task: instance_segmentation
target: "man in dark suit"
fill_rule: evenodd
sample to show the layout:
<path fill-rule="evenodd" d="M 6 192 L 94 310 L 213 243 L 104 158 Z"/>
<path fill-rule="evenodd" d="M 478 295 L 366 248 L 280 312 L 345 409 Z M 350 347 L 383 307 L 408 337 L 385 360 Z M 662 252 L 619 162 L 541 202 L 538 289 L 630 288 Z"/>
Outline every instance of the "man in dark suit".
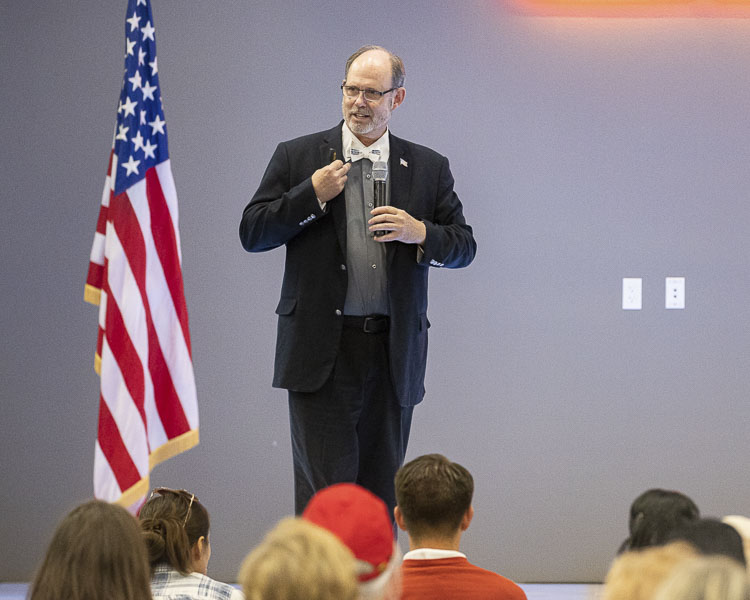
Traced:
<path fill-rule="evenodd" d="M 395 503 L 392 478 L 404 460 L 413 407 L 423 399 L 427 346 L 427 287 L 429 267 L 463 268 L 473 260 L 476 248 L 471 228 L 466 224 L 446 158 L 429 149 L 393 136 L 387 127 L 392 112 L 405 100 L 403 61 L 382 47 L 366 46 L 353 53 L 346 65 L 342 104 L 343 122 L 332 129 L 279 144 L 253 197 L 244 211 L 239 232 L 244 249 L 254 253 L 286 245 L 286 261 L 280 301 L 275 312 L 279 315 L 273 386 L 288 389 L 295 483 L 295 512 L 301 513 L 310 497 L 319 489 L 338 482 L 356 482 L 384 499 L 391 511 Z M 375 193 L 373 163 L 388 172 L 384 188 Z M 382 190 L 386 199 L 386 206 L 374 206 Z"/>

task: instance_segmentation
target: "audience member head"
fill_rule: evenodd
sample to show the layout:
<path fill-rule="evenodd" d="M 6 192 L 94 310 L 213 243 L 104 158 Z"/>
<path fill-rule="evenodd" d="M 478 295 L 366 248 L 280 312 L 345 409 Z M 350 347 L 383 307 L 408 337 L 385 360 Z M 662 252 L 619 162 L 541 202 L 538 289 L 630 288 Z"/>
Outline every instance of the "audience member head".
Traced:
<path fill-rule="evenodd" d="M 655 590 L 668 578 L 675 567 L 682 562 L 697 556 L 695 550 L 688 544 L 680 542 L 670 544 L 626 552 L 615 559 L 606 577 L 602 596 L 602 600 L 652 600 Z"/>
<path fill-rule="evenodd" d="M 665 542 L 670 531 L 686 522 L 690 522 L 699 518 L 699 510 L 693 501 L 685 495 L 679 492 L 660 489 L 650 489 L 638 496 L 633 502 L 630 509 L 629 528 L 630 536 L 621 546 L 620 551 L 642 548 L 661 544 Z"/>
<path fill-rule="evenodd" d="M 746 563 L 742 539 L 740 535 L 734 527 L 715 519 L 701 519 L 693 522 L 686 523 L 672 531 L 668 537 L 670 541 L 684 541 L 690 543 L 701 555 L 722 555 L 736 560 L 744 567 Z"/>
<path fill-rule="evenodd" d="M 152 571 L 160 564 L 165 564 L 184 575 L 194 572 L 206 574 L 211 552 L 209 540 L 210 522 L 208 512 L 193 494 L 184 490 L 173 490 L 166 488 L 156 488 L 139 512 L 139 517 Z"/>
<path fill-rule="evenodd" d="M 100 501 L 90 501 L 76 508 L 65 517 L 55 531 L 44 559 L 31 586 L 29 600 L 97 600 L 104 598 L 111 600 L 151 600 L 148 562 L 136 519 L 123 508 Z"/>
<path fill-rule="evenodd" d="M 745 558 L 748 563 L 747 567 L 750 571 L 750 561 L 748 561 L 748 557 L 750 557 L 750 518 L 744 516 L 734 515 L 723 517 L 722 521 L 732 526 L 740 535 L 742 539 Z"/>
<path fill-rule="evenodd" d="M 334 534 L 308 521 L 297 518 L 287 518 L 282 520 L 244 560 L 237 578 L 248 600 L 356 600 L 358 593 L 355 559 L 351 552 Z"/>
<path fill-rule="evenodd" d="M 689 560 L 677 566 L 672 573 L 657 591 L 653 600 L 750 600 L 750 586 L 745 570 L 738 565 L 736 561 L 722 556 L 711 556 Z"/>
<path fill-rule="evenodd" d="M 472 502 L 474 487 L 473 478 L 467 469 L 439 454 L 429 454 L 417 458 L 407 463 L 400 468 L 395 477 L 395 490 L 397 506 L 395 510 L 396 520 L 400 527 L 407 531 L 414 547 L 423 543 L 441 541 L 449 545 L 467 528 L 473 515 Z"/>
<path fill-rule="evenodd" d="M 340 483 L 320 490 L 311 499 L 303 513 L 303 518 L 332 532 L 344 543 L 355 556 L 359 583 L 359 598 L 370 599 L 398 598 L 400 594 L 399 566 L 401 557 L 400 551 L 393 538 L 393 528 L 385 502 L 364 488 L 352 483 Z"/>

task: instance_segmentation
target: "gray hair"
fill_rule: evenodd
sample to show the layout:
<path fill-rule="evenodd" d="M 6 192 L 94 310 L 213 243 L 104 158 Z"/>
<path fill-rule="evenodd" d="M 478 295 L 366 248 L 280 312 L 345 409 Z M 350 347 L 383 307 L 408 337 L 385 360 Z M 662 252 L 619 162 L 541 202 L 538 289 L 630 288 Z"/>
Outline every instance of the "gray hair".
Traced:
<path fill-rule="evenodd" d="M 389 56 L 391 64 L 391 73 L 392 81 L 391 85 L 396 88 L 403 87 L 405 76 L 405 70 L 403 62 L 399 57 L 380 45 L 365 45 L 360 48 L 351 55 L 348 59 L 345 66 L 345 81 L 351 65 L 358 57 L 367 52 L 373 50 L 380 50 L 386 52 Z"/>

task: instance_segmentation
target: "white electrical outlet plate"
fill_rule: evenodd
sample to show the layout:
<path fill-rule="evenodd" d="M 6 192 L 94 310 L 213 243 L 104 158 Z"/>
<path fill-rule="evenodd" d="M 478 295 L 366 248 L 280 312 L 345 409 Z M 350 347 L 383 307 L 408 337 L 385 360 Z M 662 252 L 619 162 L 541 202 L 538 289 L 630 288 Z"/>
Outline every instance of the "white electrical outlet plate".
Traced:
<path fill-rule="evenodd" d="M 622 283 L 622 310 L 642 310 L 642 278 L 623 278 Z"/>
<path fill-rule="evenodd" d="M 665 309 L 685 309 L 685 277 L 666 277 L 665 282 Z"/>

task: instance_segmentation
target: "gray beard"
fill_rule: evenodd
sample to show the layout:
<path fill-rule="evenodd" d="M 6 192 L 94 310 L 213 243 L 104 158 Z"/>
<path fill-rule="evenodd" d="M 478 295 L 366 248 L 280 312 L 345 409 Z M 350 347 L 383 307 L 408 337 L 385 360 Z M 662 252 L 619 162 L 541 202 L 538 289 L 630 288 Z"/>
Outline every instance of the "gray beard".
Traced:
<path fill-rule="evenodd" d="M 361 135 L 365 135 L 378 128 L 386 124 L 387 124 L 390 113 L 384 115 L 381 120 L 377 120 L 371 119 L 369 124 L 363 125 L 357 124 L 357 123 L 347 119 L 347 112 L 344 108 L 342 112 L 344 116 L 344 119 L 352 133 Z"/>

